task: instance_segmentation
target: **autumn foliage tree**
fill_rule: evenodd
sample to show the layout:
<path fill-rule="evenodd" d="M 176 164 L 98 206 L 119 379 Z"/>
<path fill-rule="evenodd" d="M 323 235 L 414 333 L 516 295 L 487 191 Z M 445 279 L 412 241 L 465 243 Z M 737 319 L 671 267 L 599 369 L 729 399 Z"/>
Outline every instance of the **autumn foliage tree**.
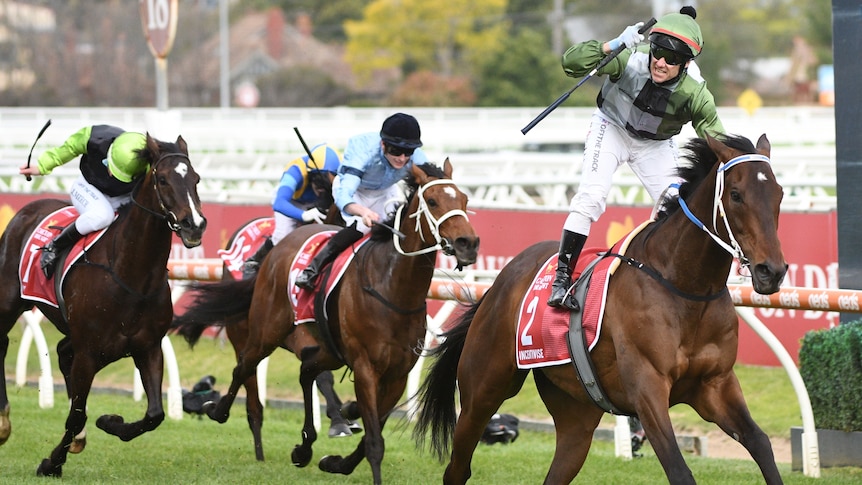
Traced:
<path fill-rule="evenodd" d="M 416 71 L 431 71 L 441 78 L 465 77 L 474 80 L 479 61 L 494 50 L 506 33 L 508 23 L 505 19 L 506 0 L 449 0 L 444 7 L 438 3 L 418 0 L 374 0 L 364 8 L 362 20 L 345 22 L 345 31 L 347 35 L 346 56 L 359 79 L 367 79 L 373 71 L 379 69 L 400 68 L 408 75 Z"/>

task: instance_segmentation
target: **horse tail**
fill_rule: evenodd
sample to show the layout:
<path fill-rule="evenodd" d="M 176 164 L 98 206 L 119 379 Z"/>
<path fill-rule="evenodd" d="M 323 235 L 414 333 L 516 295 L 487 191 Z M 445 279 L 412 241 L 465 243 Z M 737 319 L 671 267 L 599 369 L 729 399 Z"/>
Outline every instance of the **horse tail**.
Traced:
<path fill-rule="evenodd" d="M 211 326 L 218 326 L 223 327 L 247 319 L 252 300 L 256 278 L 240 280 L 226 280 L 214 283 L 193 283 L 188 290 L 192 295 L 192 301 L 183 314 L 175 317 L 170 328 L 176 330 L 193 348 L 204 331 Z"/>
<path fill-rule="evenodd" d="M 453 438 L 456 420 L 455 397 L 458 364 L 463 351 L 468 330 L 483 299 L 479 301 L 468 306 L 465 312 L 456 321 L 452 327 L 441 335 L 442 342 L 435 348 L 428 351 L 428 355 L 434 357 L 434 361 L 416 396 L 421 405 L 413 433 L 418 448 L 424 448 L 426 434 L 430 431 L 431 437 L 431 450 L 441 463 L 448 454 Z"/>

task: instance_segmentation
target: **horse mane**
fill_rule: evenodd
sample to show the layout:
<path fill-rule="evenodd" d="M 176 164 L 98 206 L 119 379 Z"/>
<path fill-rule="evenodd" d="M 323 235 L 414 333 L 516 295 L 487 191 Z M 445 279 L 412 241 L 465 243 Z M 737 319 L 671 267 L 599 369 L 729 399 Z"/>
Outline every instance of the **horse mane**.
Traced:
<path fill-rule="evenodd" d="M 409 205 L 418 190 L 419 185 L 410 172 L 404 179 L 406 187 L 405 197 L 407 201 L 405 205 Z M 415 166 L 423 171 L 427 176 L 438 178 L 446 178 L 445 174 L 441 168 L 431 162 Z M 392 236 L 392 232 L 388 229 L 379 225 L 373 225 L 371 232 L 371 240 L 391 240 Z M 395 213 L 390 218 L 383 222 L 390 227 L 395 227 Z"/>
<path fill-rule="evenodd" d="M 679 198 L 687 199 L 707 177 L 718 160 L 717 156 L 708 145 L 707 140 L 703 138 L 693 138 L 682 147 L 683 151 L 682 157 L 684 161 L 676 170 L 676 175 L 681 178 L 678 194 L 667 196 L 661 201 L 662 208 L 657 215 L 657 219 L 661 219 L 670 215 L 680 209 Z M 756 149 L 749 139 L 740 135 L 721 135 L 716 137 L 730 148 L 746 153 L 756 153 Z"/>

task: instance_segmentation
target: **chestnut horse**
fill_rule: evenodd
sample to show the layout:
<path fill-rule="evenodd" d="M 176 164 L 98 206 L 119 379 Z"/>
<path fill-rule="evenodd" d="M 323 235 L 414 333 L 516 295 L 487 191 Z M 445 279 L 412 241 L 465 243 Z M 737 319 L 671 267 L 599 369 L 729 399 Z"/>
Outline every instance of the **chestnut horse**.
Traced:
<path fill-rule="evenodd" d="M 26 245 L 29 237 L 46 216 L 68 205 L 67 200 L 43 199 L 28 203 L 12 218 L 0 240 L 0 369 L 5 373 L 4 363 L 9 343 L 8 334 L 22 313 L 36 306 L 64 336 L 57 345 L 59 366 L 65 381 L 70 407 L 61 441 L 38 467 L 37 475 L 60 476 L 69 452 L 78 452 L 84 447 L 87 400 L 96 373 L 107 365 L 130 355 L 140 373 L 148 405 L 142 420 L 126 423 L 120 415 L 103 415 L 95 422 L 99 428 L 126 442 L 158 427 L 165 417 L 162 398 L 163 364 L 161 341 L 170 327 L 173 311 L 167 267 L 174 232 L 188 248 L 199 246 L 206 225 L 197 191 L 198 175 L 190 164 L 186 142 L 179 136 L 175 143 L 161 142 L 147 135 L 147 144 L 140 154 L 151 166 L 140 178 L 132 193 L 132 201 L 120 208 L 118 217 L 107 230 L 70 269 L 63 280 L 59 307 L 22 298 L 18 266 L 23 257 L 39 256 L 39 251 Z M 10 431 L 5 380 L 0 391 L 0 427 L 0 443 L 5 441 Z M 61 269 L 58 264 L 56 279 L 60 277 Z"/>
<path fill-rule="evenodd" d="M 334 389 L 334 377 L 331 371 L 322 371 L 315 381 L 326 402 L 326 414 L 331 420 L 329 432 L 329 437 L 341 437 L 350 436 L 362 428 L 341 415 L 342 402 Z M 259 397 L 258 379 L 255 371 L 243 384 L 246 391 L 246 408 L 248 424 L 252 434 L 256 459 L 263 462 L 265 458 L 262 441 L 263 407 Z M 249 333 L 248 321 L 244 320 L 225 328 L 226 334 L 235 351 L 238 360 L 239 354 L 245 347 Z M 223 268 L 223 280 L 233 280 L 234 276 L 225 264 Z M 291 337 L 297 334 L 292 332 L 281 346 L 286 349 L 292 348 Z M 226 247 L 230 249 L 238 235 L 239 229 L 230 237 Z M 325 210 L 330 209 L 331 203 L 327 200 L 324 206 L 319 208 Z M 241 228 L 262 218 L 257 218 L 245 223 Z"/>
<path fill-rule="evenodd" d="M 352 370 L 357 406 L 366 432 L 354 452 L 346 457 L 326 456 L 319 463 L 320 469 L 331 473 L 350 474 L 366 456 L 376 484 L 381 483 L 381 467 L 384 451 L 382 429 L 391 412 L 402 398 L 410 371 L 418 359 L 426 331 L 426 299 L 435 268 L 437 250 L 455 256 L 459 267 L 475 263 L 479 240 L 466 215 L 467 197 L 451 179 L 452 167 L 447 158 L 443 170 L 431 164 L 413 167 L 407 204 L 400 207 L 394 219 L 395 228 L 376 224 L 368 242 L 360 246 L 337 287 L 327 301 L 325 322 L 318 314 L 318 325 L 294 325 L 295 312 L 287 293 L 293 287 L 294 275 L 288 270 L 305 241 L 318 232 L 341 228 L 334 226 L 313 224 L 297 228 L 278 244 L 264 261 L 255 279 L 194 285 L 191 291 L 196 295 L 187 312 L 175 319 L 174 326 L 193 345 L 207 326 L 216 323 L 229 326 L 247 319 L 249 332 L 245 347 L 240 352 L 229 390 L 207 413 L 214 420 L 225 423 L 240 386 L 253 374 L 258 363 L 294 334 L 291 351 L 301 360 L 300 380 L 305 404 L 305 417 L 301 443 L 294 448 L 291 456 L 294 464 L 303 468 L 311 461 L 313 444 L 317 436 L 312 420 L 311 395 L 314 378 L 323 370 L 334 370 L 346 365 Z M 326 333 L 331 335 L 332 346 L 327 344 Z"/>
<path fill-rule="evenodd" d="M 678 197 L 666 198 L 657 218 L 631 239 L 624 256 L 610 255 L 623 260 L 609 281 L 600 338 L 589 355 L 606 398 L 622 414 L 638 416 L 671 484 L 695 483 L 676 442 L 667 408 L 684 402 L 742 444 L 758 464 L 767 483 L 782 483 L 768 437 L 751 418 L 733 367 L 737 356 L 738 318 L 725 285 L 735 256 L 751 271 L 754 289 L 763 295 L 776 292 L 787 270 L 777 233 L 782 190 L 769 166 L 770 145 L 764 134 L 754 147 L 745 137 L 695 139 L 685 146 L 688 165 L 678 170 L 683 181 Z M 481 300 L 470 306 L 452 328 L 443 333 L 442 344 L 431 352 L 436 357 L 419 391 L 420 406 L 414 436 L 420 448 L 431 435 L 431 448 L 442 461 L 451 447 L 451 456 L 442 481 L 448 484 L 463 484 L 470 478 L 472 455 L 487 423 L 503 401 L 517 394 L 530 371 L 515 365 L 516 330 L 520 306 L 538 270 L 559 250 L 557 241 L 545 241 L 529 247 L 505 266 Z M 538 392 L 555 422 L 557 447 L 544 483 L 565 485 L 575 479 L 587 456 L 593 433 L 605 411 L 591 399 L 572 364 L 560 364 L 532 369 Z M 456 380 L 461 402 L 460 416 L 456 416 L 455 403 Z"/>

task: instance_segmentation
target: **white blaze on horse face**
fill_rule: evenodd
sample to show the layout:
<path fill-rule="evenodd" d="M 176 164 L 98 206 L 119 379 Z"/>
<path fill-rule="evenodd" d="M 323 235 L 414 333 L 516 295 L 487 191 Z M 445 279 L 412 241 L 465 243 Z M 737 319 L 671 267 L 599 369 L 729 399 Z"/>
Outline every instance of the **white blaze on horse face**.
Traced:
<path fill-rule="evenodd" d="M 197 207 L 190 193 L 189 192 L 188 198 L 189 206 L 192 213 L 194 222 L 196 227 L 200 227 L 205 219 L 199 211 L 198 213 Z"/>
<path fill-rule="evenodd" d="M 457 193 L 455 189 L 452 187 L 444 187 L 443 191 L 447 194 L 454 199 L 455 198 L 457 197 Z"/>
<path fill-rule="evenodd" d="M 762 172 L 758 172 L 757 177 L 759 181 L 764 182 L 768 181 L 768 179 L 767 175 Z"/>
<path fill-rule="evenodd" d="M 175 168 L 176 173 L 177 173 L 183 178 L 185 178 L 188 173 L 188 165 L 185 163 L 178 163 L 176 167 Z"/>

